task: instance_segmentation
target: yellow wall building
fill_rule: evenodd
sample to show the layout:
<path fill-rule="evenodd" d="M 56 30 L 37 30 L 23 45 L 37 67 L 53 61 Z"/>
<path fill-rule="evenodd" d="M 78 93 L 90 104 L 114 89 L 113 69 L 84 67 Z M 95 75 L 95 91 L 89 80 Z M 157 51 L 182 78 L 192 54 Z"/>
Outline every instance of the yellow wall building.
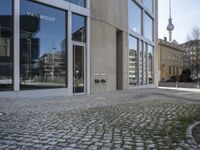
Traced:
<path fill-rule="evenodd" d="M 169 79 L 173 76 L 176 76 L 181 75 L 182 71 L 183 71 L 183 67 L 184 57 L 185 52 L 184 48 L 179 45 L 176 41 L 170 42 L 166 41 L 168 40 L 163 40 L 159 39 L 158 44 L 158 70 L 160 77 L 159 81 L 165 81 Z"/>

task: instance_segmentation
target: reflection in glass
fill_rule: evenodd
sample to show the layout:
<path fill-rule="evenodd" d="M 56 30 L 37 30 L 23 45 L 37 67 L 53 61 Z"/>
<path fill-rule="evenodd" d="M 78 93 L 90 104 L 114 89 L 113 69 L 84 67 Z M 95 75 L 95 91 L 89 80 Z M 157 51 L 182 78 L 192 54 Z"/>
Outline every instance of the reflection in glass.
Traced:
<path fill-rule="evenodd" d="M 129 36 L 129 86 L 133 86 L 137 85 L 137 56 L 138 58 L 137 54 L 138 56 L 137 51 L 137 39 L 131 36 Z"/>
<path fill-rule="evenodd" d="M 144 69 L 143 76 L 144 80 L 143 78 L 144 83 L 142 84 L 146 85 L 147 83 L 147 45 L 148 44 L 144 43 L 144 48 L 143 55 L 144 56 L 143 59 L 144 66 L 143 64 Z"/>
<path fill-rule="evenodd" d="M 142 84 L 143 86 L 143 43 L 144 42 L 140 41 L 140 47 L 139 51 L 140 55 L 139 62 L 139 77 L 140 79 L 139 78 L 140 82 L 139 80 L 141 86 Z"/>
<path fill-rule="evenodd" d="M 21 0 L 20 19 L 20 85 L 21 89 L 40 89 L 51 88 L 66 87 L 66 56 L 65 58 L 66 50 L 65 52 L 66 44 L 66 30 L 66 16 L 64 11 L 63 11 L 46 6 L 26 0 Z"/>
<path fill-rule="evenodd" d="M 64 0 L 67 1 L 80 6 L 86 7 L 86 0 Z"/>
<path fill-rule="evenodd" d="M 150 40 L 153 41 L 153 22 L 152 18 L 150 18 L 146 13 L 144 16 L 144 36 Z"/>
<path fill-rule="evenodd" d="M 154 56 L 154 48 L 152 46 L 148 45 L 148 76 L 149 84 L 151 84 L 155 81 L 152 80 L 154 80 L 153 76 L 153 72 L 154 64 L 153 66 Z"/>
<path fill-rule="evenodd" d="M 153 0 L 143 0 L 144 6 L 151 12 L 153 12 Z"/>
<path fill-rule="evenodd" d="M 0 3 L 0 91 L 5 91 L 14 89 L 13 88 L 13 82 L 12 80 L 13 76 L 12 65 L 13 61 L 13 57 L 12 43 L 13 36 L 11 35 L 13 34 L 12 27 L 12 0 L 1 0 Z"/>
<path fill-rule="evenodd" d="M 86 18 L 83 16 L 78 15 L 74 14 L 72 16 L 72 40 L 75 41 L 82 42 L 86 42 Z"/>
<path fill-rule="evenodd" d="M 137 5 L 135 3 L 133 0 L 128 0 L 128 13 L 129 29 L 131 29 L 133 31 L 138 33 L 141 34 L 141 27 L 142 23 L 141 18 L 142 12 L 141 8 Z"/>
<path fill-rule="evenodd" d="M 84 91 L 84 86 L 85 88 L 84 81 L 84 75 L 85 77 L 84 72 L 84 47 L 82 46 L 74 45 L 73 48 L 73 79 L 74 77 L 73 82 L 74 82 L 73 85 L 74 89 L 73 87 L 73 93 L 83 93 Z"/>

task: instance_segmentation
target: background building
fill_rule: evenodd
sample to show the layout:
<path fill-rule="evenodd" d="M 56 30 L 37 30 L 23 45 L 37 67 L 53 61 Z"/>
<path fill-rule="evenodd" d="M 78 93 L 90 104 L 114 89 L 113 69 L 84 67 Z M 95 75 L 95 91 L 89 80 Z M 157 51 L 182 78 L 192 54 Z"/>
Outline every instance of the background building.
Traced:
<path fill-rule="evenodd" d="M 185 49 L 176 42 L 175 41 L 171 42 L 169 42 L 166 40 L 159 39 L 158 46 L 158 57 L 159 67 L 160 81 L 164 81 L 168 80 L 172 77 L 180 76 L 184 68 L 184 65 Z"/>
<path fill-rule="evenodd" d="M 192 73 L 192 78 L 195 79 L 199 78 L 200 76 L 200 55 L 199 57 L 200 51 L 200 40 L 192 40 L 188 41 L 180 45 L 186 49 L 185 62 L 185 67 L 190 69 Z"/>
<path fill-rule="evenodd" d="M 7 92 L 0 92 L 0 96 L 6 96 L 11 95 L 15 96 L 20 95 L 28 96 L 35 95 L 62 95 L 85 94 L 95 93 L 125 89 L 138 86 L 157 86 L 156 61 L 157 17 L 157 0 L 75 0 L 52 0 L 48 1 L 44 0 L 2 0 L 0 3 L 0 61 L 0 91 L 9 91 Z"/>

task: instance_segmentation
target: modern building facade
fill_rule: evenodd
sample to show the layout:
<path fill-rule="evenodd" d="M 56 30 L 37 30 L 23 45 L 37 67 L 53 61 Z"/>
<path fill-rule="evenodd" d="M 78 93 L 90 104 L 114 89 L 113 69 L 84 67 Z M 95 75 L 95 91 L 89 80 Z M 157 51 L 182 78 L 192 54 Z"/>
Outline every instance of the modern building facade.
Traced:
<path fill-rule="evenodd" d="M 185 53 L 186 53 L 184 48 L 174 41 L 173 42 L 169 42 L 166 40 L 159 39 L 158 46 L 158 57 L 159 71 L 160 77 L 159 81 L 165 81 L 169 79 L 174 76 L 174 77 L 179 76 L 181 75 L 184 68 L 184 61 Z"/>
<path fill-rule="evenodd" d="M 196 79 L 200 77 L 200 55 L 199 57 L 200 51 L 200 40 L 192 40 L 188 41 L 180 45 L 186 49 L 185 62 L 185 67 L 190 69 L 192 74 L 192 78 L 195 79 Z"/>
<path fill-rule="evenodd" d="M 20 96 L 63 95 L 86 94 L 125 89 L 133 87 L 157 85 L 156 68 L 156 57 L 157 21 L 157 0 L 56 0 L 2 0 L 0 3 L 0 97 L 13 96 Z"/>

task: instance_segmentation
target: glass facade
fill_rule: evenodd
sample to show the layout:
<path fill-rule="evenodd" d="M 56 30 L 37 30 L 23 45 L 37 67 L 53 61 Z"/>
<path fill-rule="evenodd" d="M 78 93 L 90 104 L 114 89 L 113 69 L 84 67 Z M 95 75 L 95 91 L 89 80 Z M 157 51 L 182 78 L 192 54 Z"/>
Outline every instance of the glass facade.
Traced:
<path fill-rule="evenodd" d="M 133 86 L 137 85 L 138 81 L 137 77 L 138 73 L 137 70 L 139 69 L 137 68 L 138 62 L 137 64 L 138 60 L 138 51 L 136 50 L 138 50 L 137 46 L 138 48 L 137 43 L 137 39 L 131 36 L 129 36 L 129 86 Z"/>
<path fill-rule="evenodd" d="M 148 45 L 148 78 L 149 84 L 155 83 L 154 82 L 154 76 L 153 72 L 154 68 L 154 61 L 153 63 L 154 59 L 154 48 L 150 45 Z"/>
<path fill-rule="evenodd" d="M 72 40 L 75 41 L 82 42 L 86 42 L 86 18 L 83 16 L 78 15 L 74 14 L 72 16 Z"/>
<path fill-rule="evenodd" d="M 12 90 L 13 88 L 13 49 L 12 45 L 13 41 L 13 28 L 12 23 L 13 25 L 12 6 L 12 0 L 1 0 L 0 3 L 0 91 L 5 91 Z"/>
<path fill-rule="evenodd" d="M 154 21 L 153 17 L 151 17 L 153 14 L 153 0 L 128 0 L 128 5 L 129 35 L 129 86 L 138 85 L 146 85 L 154 83 L 154 47 L 150 45 L 154 45 Z M 137 33 L 141 34 L 139 35 L 139 37 Z M 135 47 L 132 46 L 135 45 Z"/>
<path fill-rule="evenodd" d="M 129 5 L 128 12 L 129 28 L 129 29 L 133 31 L 141 34 L 142 32 L 142 9 L 134 2 L 132 1 L 134 0 L 128 0 L 128 7 Z"/>
<path fill-rule="evenodd" d="M 144 5 L 152 14 L 153 10 L 153 0 L 143 0 Z"/>
<path fill-rule="evenodd" d="M 66 1 L 80 6 L 85 7 L 86 7 L 86 0 L 64 0 Z"/>
<path fill-rule="evenodd" d="M 66 12 L 58 9 L 53 8 L 43 5 L 26 0 L 21 0 L 20 6 L 20 87 L 22 90 L 35 89 L 39 89 L 58 88 L 67 86 L 66 69 L 67 64 L 66 49 L 66 26 L 67 28 Z"/>
<path fill-rule="evenodd" d="M 144 19 L 144 36 L 150 40 L 153 41 L 153 21 L 151 17 L 149 17 L 145 12 Z"/>
<path fill-rule="evenodd" d="M 83 11 L 81 14 L 75 14 L 77 13 L 75 8 L 63 9 L 50 6 L 50 2 L 47 1 L 42 3 L 29 0 L 22 0 L 15 2 L 16 6 L 20 5 L 20 11 L 13 16 L 14 0 L 1 0 L 0 3 L 0 91 L 14 91 L 25 90 L 46 89 L 69 88 L 75 86 L 68 83 L 68 65 L 75 68 L 72 79 L 76 78 L 77 83 L 75 92 L 85 92 L 85 67 L 86 63 L 85 56 L 87 42 L 86 35 L 86 25 L 87 13 Z M 86 0 L 65 0 L 80 6 L 86 7 Z M 19 31 L 20 39 L 16 38 L 16 42 L 13 43 L 14 30 Z M 73 64 L 68 64 L 68 53 L 72 54 Z M 18 21 L 13 17 L 20 17 L 19 28 L 17 28 L 17 21 L 14 27 L 13 25 L 15 20 Z M 71 27 L 72 35 L 71 39 L 67 38 L 68 34 L 68 28 Z M 72 20 L 68 22 L 68 14 L 72 15 Z M 13 68 L 14 62 L 20 69 L 18 70 Z M 19 55 L 17 52 L 13 57 L 15 49 L 17 51 L 19 47 Z M 73 52 L 69 53 L 68 47 L 71 47 Z M 80 75 L 77 76 L 77 72 L 78 68 Z M 74 45 L 75 42 L 79 44 L 81 43 L 81 45 Z M 68 23 L 72 23 L 70 27 Z M 14 74 L 17 75 L 14 79 Z M 79 8 L 84 10 L 86 8 Z M 79 69 L 81 65 L 81 70 Z"/>

